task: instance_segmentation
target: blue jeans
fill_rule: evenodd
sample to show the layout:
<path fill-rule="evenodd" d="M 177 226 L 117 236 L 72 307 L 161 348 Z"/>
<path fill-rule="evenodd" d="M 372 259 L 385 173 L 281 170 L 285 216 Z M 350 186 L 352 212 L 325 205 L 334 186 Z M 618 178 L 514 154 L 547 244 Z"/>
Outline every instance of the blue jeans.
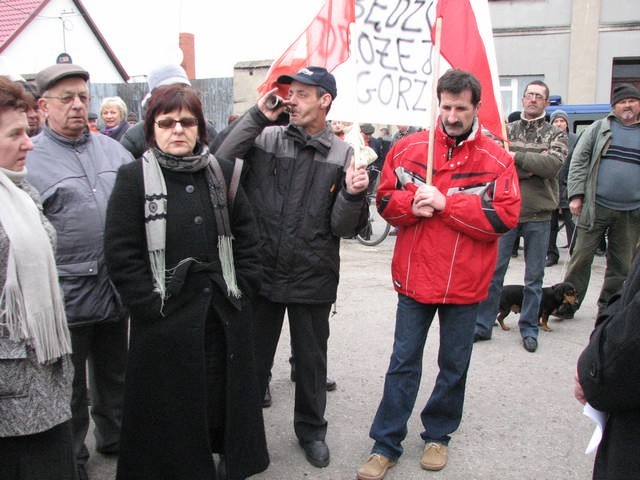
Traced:
<path fill-rule="evenodd" d="M 515 228 L 503 234 L 499 240 L 497 261 L 494 273 L 489 288 L 488 298 L 479 304 L 475 332 L 484 338 L 490 338 L 497 314 L 505 275 L 509 264 L 513 245 L 519 233 L 524 239 L 524 248 L 525 270 L 523 303 L 519 319 L 519 327 L 522 338 L 531 337 L 538 339 L 538 331 L 539 309 L 542 296 L 542 288 L 550 228 L 549 221 L 523 222 Z"/>
<path fill-rule="evenodd" d="M 428 332 L 437 310 L 440 324 L 440 345 L 438 353 L 439 370 L 433 391 L 421 414 L 424 430 L 420 435 L 425 442 L 435 441 L 447 445 L 450 439 L 449 435 L 458 428 L 462 416 L 466 379 L 473 346 L 473 333 L 478 304 L 464 305 L 443 305 L 423 304 L 399 294 L 393 349 L 388 370 L 385 377 L 384 392 L 370 431 L 370 436 L 375 442 L 371 453 L 379 453 L 394 461 L 403 453 L 401 443 L 407 435 L 407 423 L 414 406 L 421 381 L 423 352 Z"/>

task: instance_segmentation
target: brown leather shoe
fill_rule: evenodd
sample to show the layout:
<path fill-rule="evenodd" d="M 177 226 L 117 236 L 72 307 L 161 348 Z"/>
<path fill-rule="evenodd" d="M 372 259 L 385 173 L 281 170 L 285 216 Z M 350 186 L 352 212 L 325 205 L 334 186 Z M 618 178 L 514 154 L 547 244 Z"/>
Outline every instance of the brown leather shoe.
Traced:
<path fill-rule="evenodd" d="M 392 461 L 384 456 L 376 453 L 369 456 L 369 458 L 365 464 L 363 464 L 357 472 L 357 480 L 382 480 L 385 476 L 388 470 L 394 466 L 397 462 Z"/>
<path fill-rule="evenodd" d="M 438 471 L 444 468 L 447 463 L 447 446 L 440 443 L 430 442 L 425 445 L 424 452 L 420 464 L 423 469 L 433 471 Z"/>

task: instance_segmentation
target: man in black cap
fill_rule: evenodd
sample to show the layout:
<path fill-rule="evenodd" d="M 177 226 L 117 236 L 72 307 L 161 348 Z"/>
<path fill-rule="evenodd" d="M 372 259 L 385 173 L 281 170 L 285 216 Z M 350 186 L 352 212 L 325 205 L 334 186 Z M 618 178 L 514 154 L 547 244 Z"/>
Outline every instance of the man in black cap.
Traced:
<path fill-rule="evenodd" d="M 294 424 L 295 433 L 310 463 L 317 467 L 326 467 L 331 459 L 325 440 L 327 422 L 324 417 L 326 402 L 327 348 L 331 305 L 335 302 L 339 275 L 339 255 L 340 237 L 352 237 L 365 225 L 368 213 L 366 194 L 368 179 L 364 165 L 354 166 L 352 148 L 334 134 L 325 119 L 337 92 L 335 77 L 324 68 L 310 66 L 293 75 L 282 75 L 277 82 L 291 85 L 287 98 L 267 116 L 259 110 L 267 97 L 259 99 L 258 104 L 231 125 L 235 128 L 256 133 L 244 158 L 248 167 L 242 181 L 255 211 L 263 244 L 261 262 L 264 267 L 263 287 L 253 302 L 256 356 L 261 388 L 265 392 L 286 311 L 289 321 L 291 340 L 296 358 Z M 276 126 L 272 124 L 286 108 L 291 119 L 287 126 Z"/>
<path fill-rule="evenodd" d="M 629 270 L 634 252 L 640 238 L 640 190 L 638 186 L 640 171 L 640 92 L 634 85 L 620 84 L 614 88 L 611 102 L 612 110 L 606 117 L 593 123 L 582 134 L 574 150 L 569 170 L 567 190 L 571 214 L 578 216 L 577 226 L 579 230 L 574 250 L 570 260 L 565 280 L 571 282 L 577 290 L 580 304 L 583 302 L 589 281 L 594 254 L 604 233 L 607 229 L 609 242 L 606 255 L 607 263 L 604 280 L 598 301 L 598 312 L 602 312 L 613 295 L 621 289 Z M 572 318 L 574 311 L 563 311 L 562 318 Z"/>
<path fill-rule="evenodd" d="M 89 454 L 84 442 L 89 426 L 89 415 L 86 371 L 88 365 L 92 414 L 95 425 L 96 450 L 106 454 L 117 454 L 119 446 L 127 346 L 127 313 L 107 275 L 103 249 L 103 231 L 107 204 L 119 166 L 134 159 L 121 144 L 105 135 L 90 132 L 88 127 L 89 73 L 80 66 L 71 64 L 55 64 L 36 74 L 36 83 L 42 95 L 37 104 L 47 117 L 40 134 L 33 138 L 34 148 L 28 155 L 28 180 L 39 190 L 45 214 L 57 230 L 56 261 L 61 285 L 64 291 L 65 307 L 72 341 L 74 373 L 71 407 L 72 412 L 73 446 L 80 480 L 87 479 L 85 467 Z"/>

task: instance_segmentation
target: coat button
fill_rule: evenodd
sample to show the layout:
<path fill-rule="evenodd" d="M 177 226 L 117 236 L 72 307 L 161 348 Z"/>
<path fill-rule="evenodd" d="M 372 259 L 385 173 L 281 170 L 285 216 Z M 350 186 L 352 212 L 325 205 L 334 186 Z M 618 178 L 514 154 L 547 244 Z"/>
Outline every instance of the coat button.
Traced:
<path fill-rule="evenodd" d="M 185 191 L 188 193 L 193 193 L 195 191 L 195 187 L 192 185 L 188 185 L 185 187 Z"/>
<path fill-rule="evenodd" d="M 203 218 L 200 216 L 196 216 L 194 219 L 194 223 L 197 225 L 201 225 L 203 222 Z"/>
<path fill-rule="evenodd" d="M 205 295 L 207 295 L 211 293 L 211 289 L 209 287 L 205 287 L 204 289 L 203 287 L 202 293 Z"/>

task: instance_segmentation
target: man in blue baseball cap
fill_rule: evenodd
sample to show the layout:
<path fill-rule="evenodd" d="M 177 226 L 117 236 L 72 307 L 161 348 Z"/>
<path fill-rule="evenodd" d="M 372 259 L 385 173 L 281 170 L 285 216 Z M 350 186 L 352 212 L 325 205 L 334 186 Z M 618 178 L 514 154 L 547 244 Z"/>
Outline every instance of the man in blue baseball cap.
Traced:
<path fill-rule="evenodd" d="M 253 298 L 256 361 L 262 393 L 266 391 L 269 376 L 286 312 L 289 320 L 291 342 L 295 355 L 295 374 L 296 388 L 294 412 L 294 431 L 309 463 L 317 467 L 327 467 L 331 458 L 325 441 L 327 421 L 324 417 L 326 404 L 327 344 L 329 336 L 329 315 L 336 298 L 340 263 L 339 250 L 341 237 L 352 237 L 366 224 L 368 212 L 366 193 L 369 180 L 364 165 L 356 166 L 353 160 L 353 149 L 334 134 L 326 118 L 337 91 L 335 77 L 324 68 L 311 65 L 291 75 L 281 75 L 277 83 L 289 85 L 288 95 L 266 114 L 262 109 L 268 96 L 275 94 L 278 88 L 273 88 L 251 109 L 232 124 L 234 130 L 255 132 L 255 138 L 242 156 L 248 166 L 243 175 L 243 185 L 252 203 L 263 243 L 260 262 L 265 267 L 261 289 Z M 289 125 L 273 125 L 285 110 L 289 115 Z"/>

